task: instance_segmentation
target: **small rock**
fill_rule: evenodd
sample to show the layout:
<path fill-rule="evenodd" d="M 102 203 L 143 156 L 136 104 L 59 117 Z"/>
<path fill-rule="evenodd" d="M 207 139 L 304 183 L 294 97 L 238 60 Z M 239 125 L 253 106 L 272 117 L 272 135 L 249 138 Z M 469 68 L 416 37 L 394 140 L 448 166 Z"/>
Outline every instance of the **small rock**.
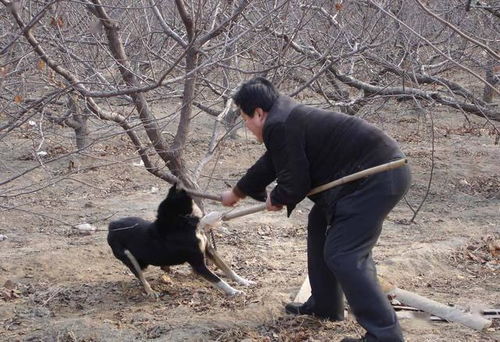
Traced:
<path fill-rule="evenodd" d="M 152 187 L 151 189 L 151 193 L 154 194 L 158 193 L 159 192 L 159 188 L 155 187 Z"/>
<path fill-rule="evenodd" d="M 41 306 L 34 306 L 32 310 L 32 315 L 35 317 L 49 317 L 53 316 L 53 313 L 48 308 Z"/>
<path fill-rule="evenodd" d="M 86 223 L 81 224 L 74 227 L 78 230 L 81 235 L 90 235 L 94 232 L 96 231 L 96 227 L 92 226 L 93 225 Z"/>
<path fill-rule="evenodd" d="M 8 240 L 7 239 L 8 237 L 6 235 L 0 234 L 0 241 Z"/>
<path fill-rule="evenodd" d="M 460 181 L 459 179 L 459 184 L 463 185 L 464 186 L 470 186 L 470 183 L 465 179 L 461 179 Z"/>
<path fill-rule="evenodd" d="M 15 289 L 16 288 L 16 284 L 11 280 L 7 280 L 4 285 L 4 288 L 11 290 Z"/>

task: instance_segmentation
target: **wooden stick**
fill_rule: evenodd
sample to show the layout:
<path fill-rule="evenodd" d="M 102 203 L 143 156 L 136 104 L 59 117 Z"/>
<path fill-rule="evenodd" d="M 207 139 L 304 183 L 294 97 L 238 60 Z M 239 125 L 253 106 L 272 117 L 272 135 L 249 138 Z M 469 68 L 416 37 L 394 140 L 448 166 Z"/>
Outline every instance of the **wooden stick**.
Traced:
<path fill-rule="evenodd" d="M 325 184 L 315 188 L 308 193 L 308 196 L 321 192 L 339 185 L 343 184 L 378 173 L 400 167 L 407 164 L 407 159 L 402 159 L 391 162 L 374 167 L 352 174 L 331 182 Z M 238 209 L 233 209 L 222 214 L 221 218 L 224 222 L 235 218 L 266 210 L 266 203 L 261 203 L 249 207 Z M 215 199 L 215 195 L 200 193 L 195 191 L 189 190 L 188 193 L 196 193 L 202 195 L 207 198 Z"/>
<path fill-rule="evenodd" d="M 340 185 L 381 172 L 397 168 L 407 164 L 407 158 L 401 159 L 363 170 L 336 180 L 317 187 L 312 190 L 308 193 L 308 196 L 313 195 L 326 190 L 334 187 Z"/>
<path fill-rule="evenodd" d="M 373 167 L 349 175 L 319 186 L 311 190 L 307 195 L 307 197 L 343 184 L 384 171 L 392 170 L 407 164 L 408 160 L 405 158 Z M 210 199 L 215 201 L 222 202 L 222 197 L 219 195 L 212 194 L 190 189 L 186 189 L 186 192 L 193 196 L 203 198 Z M 244 209 L 249 211 L 247 214 L 242 213 L 247 212 L 242 210 L 240 215 L 239 213 L 235 216 L 230 215 L 231 218 L 239 217 L 245 215 L 251 214 L 264 210 L 266 208 L 258 209 L 261 206 L 255 206 Z"/>
<path fill-rule="evenodd" d="M 207 193 L 192 189 L 185 189 L 186 192 L 191 195 L 195 197 L 203 198 L 208 199 L 214 200 L 220 202 L 222 201 L 222 197 L 219 195 Z"/>
<path fill-rule="evenodd" d="M 239 209 L 234 209 L 225 213 L 222 214 L 221 219 L 224 221 L 226 221 L 239 217 L 265 210 L 266 208 L 266 203 L 262 203 Z"/>

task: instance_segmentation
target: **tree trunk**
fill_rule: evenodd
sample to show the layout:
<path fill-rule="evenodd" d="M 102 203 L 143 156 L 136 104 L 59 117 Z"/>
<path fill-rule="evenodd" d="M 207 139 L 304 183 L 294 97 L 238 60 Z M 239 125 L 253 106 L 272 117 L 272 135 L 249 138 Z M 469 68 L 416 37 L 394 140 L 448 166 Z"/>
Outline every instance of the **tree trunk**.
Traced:
<path fill-rule="evenodd" d="M 486 67 L 485 80 L 493 86 L 495 86 L 498 81 L 499 77 L 496 74 L 496 69 L 500 69 L 500 66 L 496 65 L 495 61 L 490 61 Z M 489 86 L 490 85 L 485 85 L 483 92 L 483 101 L 487 103 L 492 103 L 493 99 L 493 94 L 494 92 L 493 87 Z"/>

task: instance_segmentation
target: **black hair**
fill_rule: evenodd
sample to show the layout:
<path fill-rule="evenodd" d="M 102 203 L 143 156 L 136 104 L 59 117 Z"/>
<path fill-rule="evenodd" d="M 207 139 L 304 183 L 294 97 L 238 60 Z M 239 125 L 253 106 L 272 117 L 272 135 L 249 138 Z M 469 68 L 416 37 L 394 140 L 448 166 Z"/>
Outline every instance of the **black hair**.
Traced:
<path fill-rule="evenodd" d="M 279 95 L 279 93 L 270 81 L 263 77 L 256 77 L 241 84 L 235 93 L 232 98 L 236 105 L 246 114 L 252 118 L 256 108 L 260 108 L 267 112 L 269 112 Z"/>

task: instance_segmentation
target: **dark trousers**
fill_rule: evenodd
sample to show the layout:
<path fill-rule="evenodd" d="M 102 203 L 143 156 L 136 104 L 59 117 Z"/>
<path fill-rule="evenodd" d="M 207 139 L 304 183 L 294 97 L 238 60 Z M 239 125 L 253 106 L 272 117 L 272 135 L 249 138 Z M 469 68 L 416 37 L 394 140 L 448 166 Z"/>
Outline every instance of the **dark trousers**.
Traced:
<path fill-rule="evenodd" d="M 394 311 L 379 285 L 371 252 L 380 235 L 384 219 L 406 192 L 410 183 L 410 172 L 408 166 L 370 176 L 361 182 L 353 192 L 339 199 L 329 209 L 314 205 L 309 215 L 308 228 L 308 269 L 312 295 L 308 302 L 312 305 L 316 313 L 341 320 L 344 314 L 343 292 L 358 322 L 367 332 L 366 336 L 369 341 L 398 342 L 404 339 Z"/>

